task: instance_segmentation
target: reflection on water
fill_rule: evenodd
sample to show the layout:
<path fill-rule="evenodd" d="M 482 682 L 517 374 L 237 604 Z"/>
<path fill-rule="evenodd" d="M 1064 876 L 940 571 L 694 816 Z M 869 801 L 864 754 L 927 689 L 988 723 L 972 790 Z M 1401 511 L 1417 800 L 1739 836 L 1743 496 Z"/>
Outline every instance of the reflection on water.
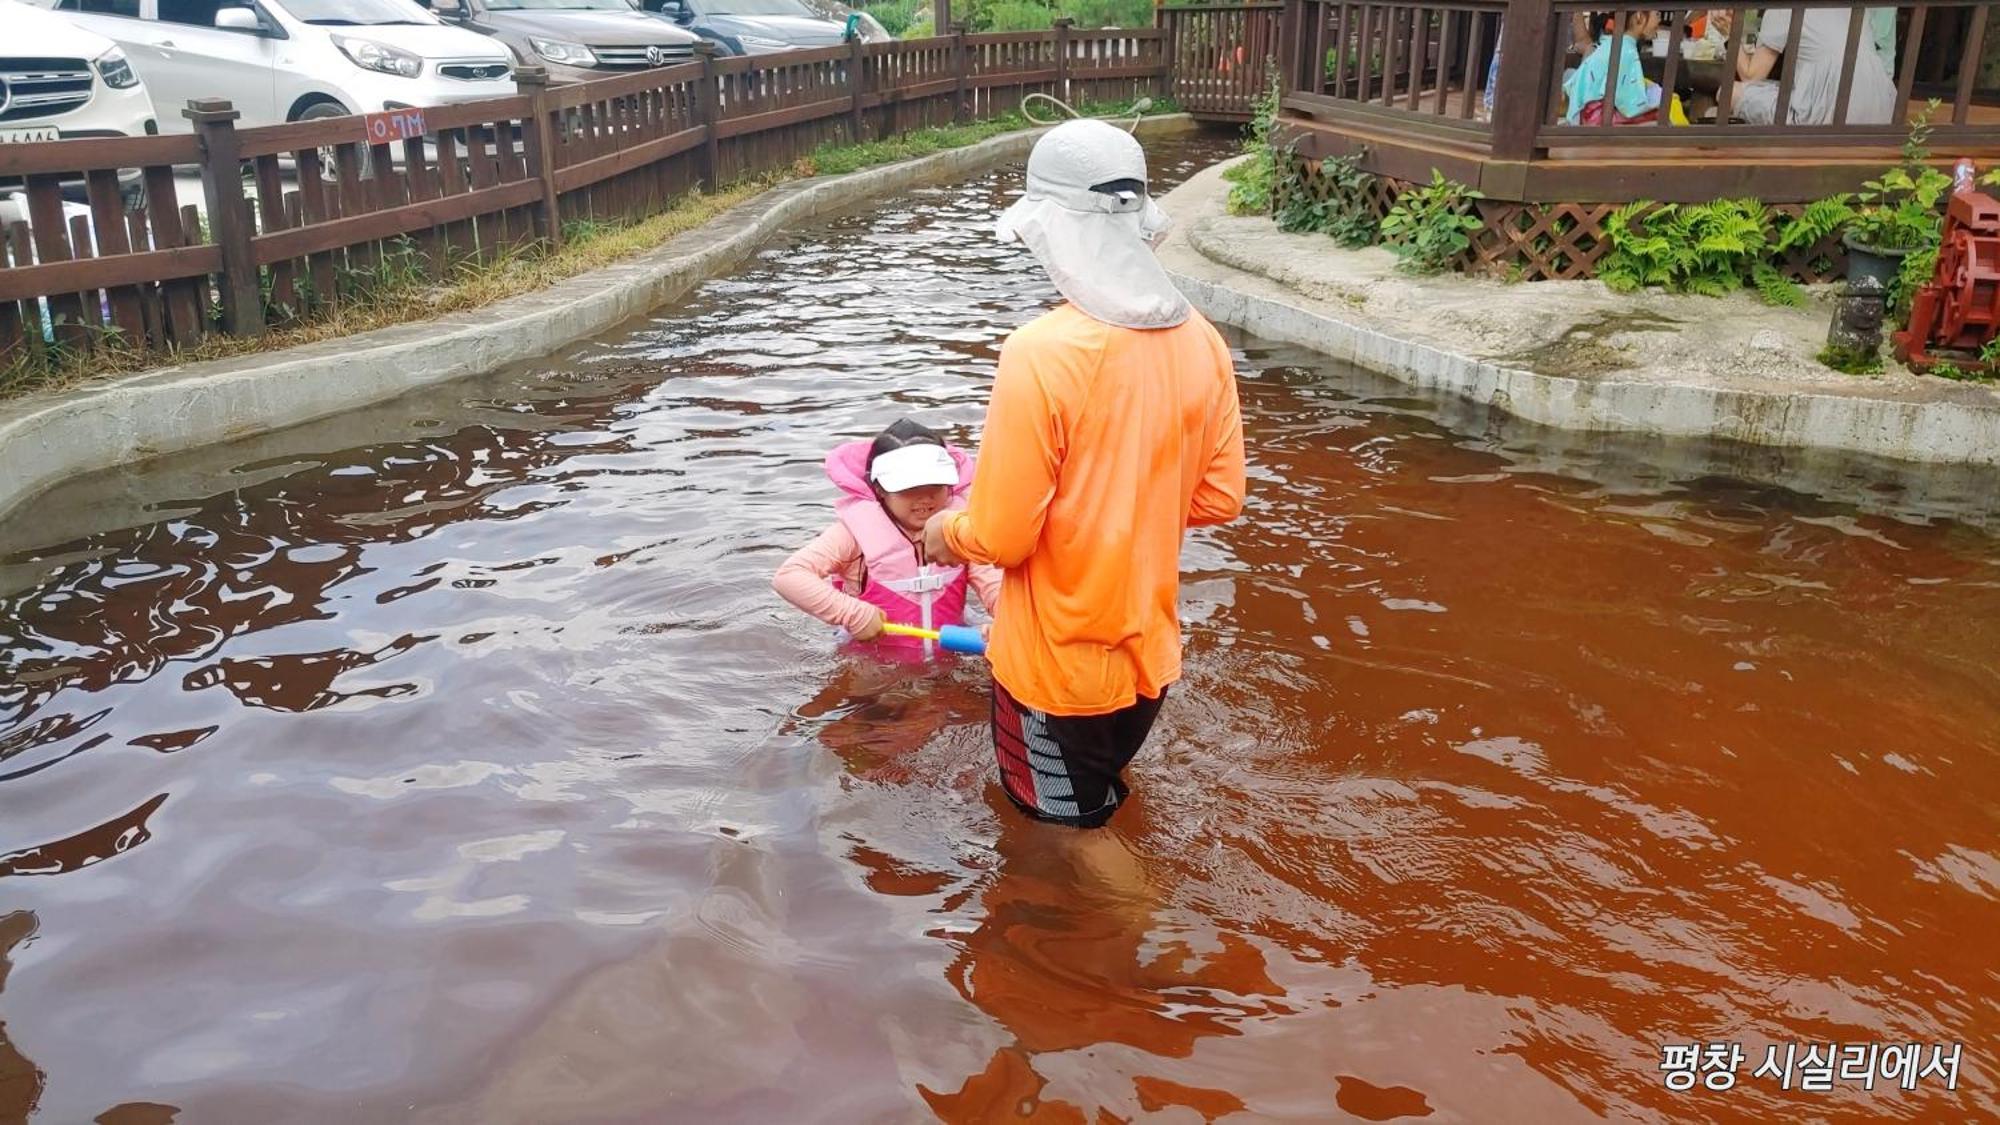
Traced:
<path fill-rule="evenodd" d="M 1256 341 L 1240 342 L 1253 489 L 1246 519 L 1189 540 L 1186 673 L 1139 762 L 1117 835 L 1087 842 L 1020 821 L 993 788 L 978 667 L 878 668 L 837 658 L 824 631 L 774 602 L 768 575 L 831 516 L 823 452 L 907 412 L 974 439 L 999 338 L 1049 300 L 1031 261 L 985 234 L 1010 175 L 903 195 L 782 241 L 677 307 L 554 359 L 243 444 L 66 485 L 4 529 L 0 590 L 0 1121 L 539 1121 L 1219 1118 L 1429 1120 L 1976 1118 L 2000 1113 L 1988 1048 L 2000 1027 L 1988 934 L 2000 927 L 2000 688 L 1993 665 L 2000 594 L 1992 480 L 1770 453 L 1550 434 Z M 1960 1089 L 1791 1091 L 1750 1074 L 1768 1042 L 1965 1042 Z M 1660 1044 L 1740 1041 L 1749 1055 L 1733 1091 L 1664 1091 Z M 1778 466 L 1812 483 L 1809 493 L 1741 484 Z M 1170 153 L 1181 175 L 1216 146 Z"/>

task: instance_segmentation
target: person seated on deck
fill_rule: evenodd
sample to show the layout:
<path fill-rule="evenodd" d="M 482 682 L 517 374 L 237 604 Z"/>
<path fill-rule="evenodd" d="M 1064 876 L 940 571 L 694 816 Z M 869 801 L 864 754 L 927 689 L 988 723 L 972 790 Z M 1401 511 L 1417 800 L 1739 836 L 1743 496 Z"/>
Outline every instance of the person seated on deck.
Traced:
<path fill-rule="evenodd" d="M 1639 38 L 1650 40 L 1660 26 L 1660 17 L 1656 11 L 1649 10 L 1632 14 L 1617 37 L 1618 79 L 1613 99 L 1614 124 L 1644 118 L 1659 110 L 1663 93 L 1659 86 L 1645 77 L 1637 46 Z M 1575 68 L 1566 75 L 1563 88 L 1568 103 L 1563 122 L 1571 125 L 1594 122 L 1601 111 L 1613 52 L 1600 49 L 1593 51 Z"/>
<path fill-rule="evenodd" d="M 1734 66 L 1740 84 L 1736 86 L 1734 114 L 1749 124 L 1775 124 L 1780 82 L 1771 78 L 1782 55 L 1790 54 L 1787 64 L 1794 72 L 1785 123 L 1796 125 L 1827 125 L 1834 120 L 1851 14 L 1849 9 L 1806 9 L 1796 35 L 1790 9 L 1771 9 L 1764 12 L 1756 45 L 1745 42 Z M 1871 41 L 1856 51 L 1846 118 L 1848 124 L 1886 124 L 1893 120 L 1898 99 L 1895 84 L 1879 47 Z M 1726 32 L 1731 15 L 1718 12 Z"/>

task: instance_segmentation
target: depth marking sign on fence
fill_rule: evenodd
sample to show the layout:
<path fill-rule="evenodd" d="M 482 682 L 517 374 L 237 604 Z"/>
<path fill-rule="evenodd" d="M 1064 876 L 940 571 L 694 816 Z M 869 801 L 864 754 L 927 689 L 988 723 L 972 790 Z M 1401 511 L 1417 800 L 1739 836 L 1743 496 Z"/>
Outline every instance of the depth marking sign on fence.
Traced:
<path fill-rule="evenodd" d="M 362 115 L 368 144 L 377 145 L 420 138 L 426 135 L 425 112 L 416 107 Z"/>

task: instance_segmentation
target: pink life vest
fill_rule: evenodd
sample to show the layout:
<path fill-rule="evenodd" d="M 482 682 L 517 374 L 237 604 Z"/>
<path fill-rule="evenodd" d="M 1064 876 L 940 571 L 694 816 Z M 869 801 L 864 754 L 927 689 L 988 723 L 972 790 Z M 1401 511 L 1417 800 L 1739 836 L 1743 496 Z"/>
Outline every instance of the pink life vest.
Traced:
<path fill-rule="evenodd" d="M 867 477 L 868 454 L 872 441 L 862 440 L 838 446 L 826 459 L 827 476 L 842 494 L 836 503 L 836 514 L 863 550 L 866 583 L 857 596 L 882 610 L 889 622 L 930 628 L 963 624 L 969 574 L 964 566 L 918 565 L 917 549 L 878 500 Z M 974 461 L 956 448 L 946 447 L 960 473 L 947 507 L 963 508 L 972 482 Z M 926 649 L 929 643 L 912 638 L 883 635 L 877 642 L 892 648 Z"/>

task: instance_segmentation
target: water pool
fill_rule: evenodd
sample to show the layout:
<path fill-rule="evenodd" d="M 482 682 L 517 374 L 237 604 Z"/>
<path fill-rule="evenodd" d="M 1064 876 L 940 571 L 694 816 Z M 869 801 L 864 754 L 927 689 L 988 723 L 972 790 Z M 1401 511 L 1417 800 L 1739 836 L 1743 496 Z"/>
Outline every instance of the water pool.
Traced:
<path fill-rule="evenodd" d="M 786 238 L 677 306 L 548 360 L 242 444 L 76 482 L 15 517 L 0 577 L 0 1122 L 873 1120 L 1338 1119 L 1970 1118 L 2000 1113 L 1989 1051 L 2000 1036 L 1991 935 L 2000 931 L 2000 545 L 1976 484 L 1941 499 L 1757 487 L 1704 468 L 1707 451 L 1542 433 L 1283 347 L 1239 339 L 1252 483 L 1245 519 L 1192 537 L 1184 559 L 1188 670 L 1137 767 L 1119 829 L 1149 870 L 1150 902 L 1107 902 L 996 794 L 977 665 L 914 672 L 855 663 L 769 593 L 770 572 L 832 514 L 820 458 L 904 412 L 975 439 L 998 340 L 1052 296 L 1030 259 L 985 235 L 1015 173 L 912 192 Z M 1960 1089 L 1792 1091 L 1752 1074 L 1769 1043 L 1964 1042 Z M 1728 1092 L 1664 1090 L 1662 1043 L 1739 1041 L 1748 1054 Z M 1155 153 L 1178 176 L 1218 153 L 1212 140 Z"/>

